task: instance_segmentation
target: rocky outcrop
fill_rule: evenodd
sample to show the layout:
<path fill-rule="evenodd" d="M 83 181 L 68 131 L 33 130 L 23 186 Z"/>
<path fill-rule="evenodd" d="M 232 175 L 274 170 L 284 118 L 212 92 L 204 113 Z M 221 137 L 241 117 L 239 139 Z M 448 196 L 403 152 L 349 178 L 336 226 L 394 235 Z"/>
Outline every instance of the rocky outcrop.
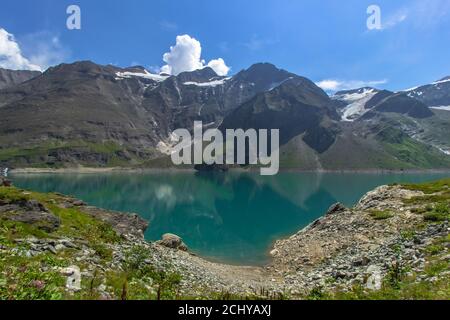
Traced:
<path fill-rule="evenodd" d="M 10 202 L 8 201 L 4 201 L 0 199 L 0 218 L 32 225 L 37 225 L 39 229 L 49 232 L 57 230 L 61 222 L 59 218 L 50 212 L 41 204 L 35 200 L 22 200 Z"/>
<path fill-rule="evenodd" d="M 82 207 L 83 212 L 90 214 L 90 215 L 111 225 L 116 232 L 120 235 L 130 235 L 143 238 L 144 233 L 148 227 L 148 222 L 143 219 L 138 215 L 134 213 L 130 213 L 116 212 L 88 206 L 84 206 L 86 207 Z"/>
<path fill-rule="evenodd" d="M 430 225 L 415 234 L 414 239 L 408 239 L 401 235 L 423 223 L 423 217 L 413 213 L 414 209 L 405 204 L 405 200 L 424 194 L 422 192 L 407 190 L 399 186 L 383 186 L 366 194 L 354 208 L 348 209 L 339 204 L 333 205 L 325 216 L 317 220 L 300 232 L 287 239 L 277 241 L 272 251 L 273 261 L 269 267 L 270 270 L 284 278 L 287 287 L 297 293 L 302 291 L 306 292 L 316 287 L 321 287 L 333 290 L 337 288 L 350 288 L 358 283 L 371 289 L 379 288 L 381 281 L 393 267 L 399 264 L 412 266 L 413 271 L 423 271 L 425 267 L 424 248 L 435 240 L 448 235 L 448 222 L 436 225 Z M 382 218 L 377 219 L 375 213 L 379 213 Z"/>
<path fill-rule="evenodd" d="M 326 214 L 327 215 L 331 215 L 339 213 L 344 211 L 348 209 L 341 203 L 335 203 L 337 204 L 333 204 L 328 210 Z"/>

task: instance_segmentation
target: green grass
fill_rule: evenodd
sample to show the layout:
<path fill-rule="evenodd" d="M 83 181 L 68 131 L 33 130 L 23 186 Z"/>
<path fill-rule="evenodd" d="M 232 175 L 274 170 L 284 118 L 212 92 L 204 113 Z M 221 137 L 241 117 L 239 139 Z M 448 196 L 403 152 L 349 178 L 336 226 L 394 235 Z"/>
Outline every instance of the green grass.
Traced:
<path fill-rule="evenodd" d="M 394 127 L 387 127 L 378 132 L 376 139 L 381 142 L 387 152 L 395 158 L 403 163 L 405 169 L 410 168 L 421 168 L 425 169 L 440 168 L 450 168 L 450 160 L 436 149 L 432 147 L 413 139 Z"/>
<path fill-rule="evenodd" d="M 102 283 L 107 283 L 113 299 L 179 299 L 178 286 L 182 278 L 178 273 L 172 272 L 170 266 L 162 270 L 156 270 L 145 262 L 149 257 L 149 252 L 147 248 L 135 246 L 125 253 L 125 260 L 121 268 L 110 269 L 105 273 L 101 268 L 91 277 L 83 277 L 82 286 L 82 291 L 74 294 L 68 294 L 65 290 L 65 279 L 58 271 L 57 267 L 66 267 L 73 264 L 78 265 L 82 270 L 87 267 L 86 262 L 75 260 L 77 249 L 67 249 L 55 255 L 51 253 L 42 253 L 32 258 L 22 255 L 29 249 L 27 244 L 17 244 L 14 240 L 27 238 L 31 236 L 44 239 L 57 239 L 61 238 L 82 239 L 100 260 L 99 264 L 106 265 L 113 260 L 111 245 L 121 243 L 122 239 L 113 229 L 110 225 L 98 220 L 76 208 L 65 208 L 58 205 L 68 200 L 65 196 L 50 193 L 46 194 L 30 192 L 15 188 L 0 187 L 0 200 L 5 203 L 15 203 L 33 199 L 37 200 L 61 220 L 61 226 L 52 233 L 47 233 L 39 229 L 38 225 L 21 223 L 7 220 L 7 214 L 0 221 L 0 244 L 8 249 L 16 249 L 17 253 L 0 255 L 0 300 L 5 299 L 47 300 L 60 299 L 97 299 L 101 298 L 96 288 Z"/>
<path fill-rule="evenodd" d="M 51 153 L 75 150 L 82 153 L 89 153 L 101 155 L 106 159 L 106 166 L 110 167 L 119 166 L 123 166 L 137 161 L 138 159 L 127 160 L 120 157 L 118 152 L 124 152 L 126 148 L 112 141 L 106 141 L 102 143 L 96 143 L 78 140 L 68 142 L 54 141 L 41 144 L 37 146 L 20 148 L 15 147 L 13 148 L 0 149 L 0 161 L 9 163 L 18 166 L 47 167 L 59 168 L 64 166 L 65 164 L 61 162 L 57 163 L 47 162 L 41 159 L 46 159 Z M 103 165 L 100 163 L 81 163 L 95 167 Z"/>
<path fill-rule="evenodd" d="M 417 196 L 404 200 L 404 204 L 417 205 L 422 206 L 415 208 L 411 211 L 418 214 L 423 214 L 424 220 L 427 222 L 435 222 L 448 221 L 450 218 L 450 179 L 444 179 L 442 180 L 420 184 L 404 184 L 402 187 L 409 190 L 416 191 L 420 191 L 424 193 L 424 196 Z"/>
<path fill-rule="evenodd" d="M 30 199 L 30 197 L 27 193 L 26 195 L 23 190 L 15 189 L 17 188 L 5 187 L 0 187 L 0 201 L 2 201 L 6 203 L 12 203 L 21 201 L 25 201 Z"/>
<path fill-rule="evenodd" d="M 382 211 L 380 210 L 373 210 L 370 212 L 370 216 L 375 220 L 385 220 L 393 217 L 393 213 L 391 211 L 387 210 Z"/>
<path fill-rule="evenodd" d="M 426 194 L 431 194 L 441 192 L 445 192 L 445 194 L 448 190 L 450 193 L 450 178 L 446 179 L 444 179 L 432 182 L 425 183 L 419 184 L 403 184 L 402 187 L 409 190 L 416 191 L 421 191 L 425 193 Z"/>

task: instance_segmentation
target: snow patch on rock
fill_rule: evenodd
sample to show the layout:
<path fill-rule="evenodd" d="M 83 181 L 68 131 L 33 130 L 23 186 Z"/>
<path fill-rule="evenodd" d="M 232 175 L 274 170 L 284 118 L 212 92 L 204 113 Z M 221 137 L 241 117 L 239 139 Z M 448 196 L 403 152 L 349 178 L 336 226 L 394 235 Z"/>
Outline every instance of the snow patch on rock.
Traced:
<path fill-rule="evenodd" d="M 333 97 L 333 99 L 344 101 L 349 103 L 342 111 L 342 121 L 350 122 L 361 116 L 368 111 L 365 107 L 366 103 L 372 99 L 372 97 L 376 95 L 377 91 L 374 89 L 366 89 L 361 92 L 357 93 L 345 94 Z"/>
<path fill-rule="evenodd" d="M 215 80 L 211 80 L 208 82 L 201 83 L 197 82 L 184 82 L 183 85 L 188 86 L 192 86 L 190 85 L 201 87 L 215 87 L 219 86 L 224 85 L 226 81 L 230 80 L 232 78 L 222 78 L 224 79 Z"/>
<path fill-rule="evenodd" d="M 143 72 L 128 72 L 130 71 L 122 72 L 117 72 L 116 75 L 117 76 L 116 80 L 118 80 L 128 78 L 138 77 L 148 79 L 159 82 L 166 80 L 169 76 L 154 74 L 151 73 L 146 70 L 143 70 Z"/>
<path fill-rule="evenodd" d="M 429 108 L 432 108 L 430 109 L 441 110 L 446 111 L 450 111 L 450 106 L 433 106 Z"/>

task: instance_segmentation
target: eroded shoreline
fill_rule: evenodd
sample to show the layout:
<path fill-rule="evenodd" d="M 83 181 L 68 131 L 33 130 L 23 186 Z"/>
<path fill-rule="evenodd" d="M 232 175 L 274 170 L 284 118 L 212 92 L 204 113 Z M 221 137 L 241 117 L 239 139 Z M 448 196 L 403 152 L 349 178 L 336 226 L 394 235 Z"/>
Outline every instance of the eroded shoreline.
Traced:
<path fill-rule="evenodd" d="M 118 167 L 102 168 L 80 167 L 74 168 L 61 168 L 57 169 L 47 168 L 18 168 L 9 170 L 11 174 L 86 174 L 109 173 L 140 173 L 144 172 L 153 173 L 194 173 L 199 171 L 192 168 L 134 168 Z M 280 168 L 280 173 L 287 172 L 310 173 L 315 173 L 319 174 L 324 173 L 356 173 L 379 174 L 396 174 L 431 173 L 450 173 L 450 168 L 438 169 L 407 169 L 403 170 L 393 169 L 357 169 L 335 170 L 307 170 L 291 168 Z M 240 168 L 232 168 L 228 171 L 231 173 L 255 173 L 259 172 L 259 168 L 250 169 Z"/>

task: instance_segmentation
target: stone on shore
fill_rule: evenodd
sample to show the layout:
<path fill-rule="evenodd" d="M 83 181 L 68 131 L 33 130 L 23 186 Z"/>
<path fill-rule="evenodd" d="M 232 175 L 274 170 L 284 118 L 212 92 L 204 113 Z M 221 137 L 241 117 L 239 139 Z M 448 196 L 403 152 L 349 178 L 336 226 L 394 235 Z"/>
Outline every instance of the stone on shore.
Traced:
<path fill-rule="evenodd" d="M 174 234 L 169 233 L 162 235 L 162 240 L 158 241 L 157 243 L 161 245 L 166 247 L 183 251 L 187 251 L 188 249 L 186 245 L 183 241 L 182 238 Z"/>

